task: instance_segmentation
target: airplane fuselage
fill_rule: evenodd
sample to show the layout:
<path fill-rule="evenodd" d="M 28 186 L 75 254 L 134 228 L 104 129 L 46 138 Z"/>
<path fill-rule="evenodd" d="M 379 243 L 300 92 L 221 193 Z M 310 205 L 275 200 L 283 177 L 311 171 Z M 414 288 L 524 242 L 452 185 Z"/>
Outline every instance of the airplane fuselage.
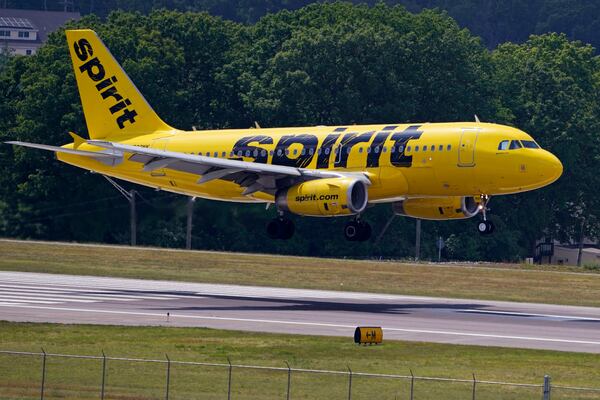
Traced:
<path fill-rule="evenodd" d="M 554 155 L 540 148 L 499 148 L 501 141 L 525 141 L 535 143 L 529 135 L 515 128 L 495 124 L 466 122 L 462 123 L 442 123 L 334 126 L 201 131 L 168 131 L 122 139 L 120 143 L 188 154 L 310 169 L 366 173 L 371 181 L 368 191 L 369 202 L 391 202 L 401 198 L 491 195 L 509 194 L 531 190 L 547 185 L 559 177 L 563 169 Z M 272 202 L 274 196 L 261 192 L 246 197 L 238 184 L 221 180 L 198 184 L 198 175 L 162 168 L 147 173 L 140 169 L 140 164 L 126 160 L 115 166 L 107 166 L 96 160 L 59 152 L 58 159 L 77 166 L 151 187 L 198 197 L 241 202 Z M 99 150 L 94 146 L 84 143 L 78 149 Z"/>

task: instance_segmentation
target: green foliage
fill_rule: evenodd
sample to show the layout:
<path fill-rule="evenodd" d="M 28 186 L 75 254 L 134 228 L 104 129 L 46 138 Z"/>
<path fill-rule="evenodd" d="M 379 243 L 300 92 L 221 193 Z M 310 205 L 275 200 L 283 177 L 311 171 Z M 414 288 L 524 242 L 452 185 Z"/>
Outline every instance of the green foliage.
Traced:
<path fill-rule="evenodd" d="M 435 242 L 439 236 L 449 238 L 443 257 L 454 259 L 514 260 L 532 254 L 534 243 L 544 232 L 564 239 L 577 238 L 579 222 L 584 215 L 587 236 L 597 235 L 599 228 L 597 195 L 599 153 L 599 64 L 592 48 L 557 34 L 533 36 L 522 45 L 506 44 L 492 52 L 445 13 L 427 10 L 415 15 L 400 6 L 356 6 L 349 3 L 327 3 L 267 15 L 251 26 L 234 23 L 208 14 L 159 10 L 146 14 L 117 11 L 102 20 L 92 14 L 68 26 L 94 28 L 159 114 L 170 124 L 179 128 L 248 128 L 256 119 L 263 126 L 472 120 L 474 113 L 487 120 L 514 125 L 532 134 L 545 147 L 557 154 L 565 166 L 565 175 L 558 183 L 537 192 L 492 199 L 493 218 L 498 228 L 495 235 L 481 238 L 474 232 L 473 221 L 423 222 L 422 258 L 437 258 Z M 89 174 L 56 161 L 46 152 L 0 146 L 0 235 L 34 238 L 122 243 L 128 242 L 128 204 L 100 176 Z M 201 200 L 195 206 L 194 248 L 355 257 L 407 257 L 414 254 L 414 221 L 398 217 L 380 243 L 347 244 L 340 235 L 344 219 L 295 218 L 298 234 L 290 242 L 269 241 L 263 229 L 275 210 L 265 212 L 263 206 L 230 204 Z M 0 137 L 59 145 L 67 142 L 69 129 L 83 135 L 87 134 L 63 31 L 55 32 L 34 57 L 10 57 L 0 69 Z M 140 243 L 176 247 L 184 246 L 184 198 L 140 188 L 146 202 L 139 203 Z M 378 206 L 365 213 L 377 232 L 392 215 L 388 206 Z M 161 2 L 122 2 L 127 8 L 147 12 Z M 265 3 L 264 10 L 279 3 Z"/>

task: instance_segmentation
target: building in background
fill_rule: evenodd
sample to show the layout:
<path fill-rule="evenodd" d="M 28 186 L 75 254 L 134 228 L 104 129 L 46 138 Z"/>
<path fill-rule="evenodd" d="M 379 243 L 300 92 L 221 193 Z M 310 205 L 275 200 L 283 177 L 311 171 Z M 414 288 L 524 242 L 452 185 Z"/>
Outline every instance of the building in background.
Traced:
<path fill-rule="evenodd" d="M 80 19 L 80 14 L 76 12 L 42 11 L 35 10 L 5 9 L 0 8 L 0 51 L 7 51 L 11 54 L 29 55 L 34 54 L 41 45 L 46 41 L 49 34 L 59 28 L 68 21 Z"/>

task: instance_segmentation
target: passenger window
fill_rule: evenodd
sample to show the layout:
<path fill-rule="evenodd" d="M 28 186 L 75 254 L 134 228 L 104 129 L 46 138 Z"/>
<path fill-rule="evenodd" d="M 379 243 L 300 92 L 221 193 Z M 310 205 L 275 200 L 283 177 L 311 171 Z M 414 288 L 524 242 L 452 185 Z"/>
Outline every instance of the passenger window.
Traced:
<path fill-rule="evenodd" d="M 214 157 L 218 157 L 218 153 L 216 150 L 214 153 Z"/>
<path fill-rule="evenodd" d="M 272 150 L 269 151 L 270 156 L 273 156 L 274 155 L 274 151 Z"/>
<path fill-rule="evenodd" d="M 305 155 L 306 153 L 306 148 L 303 148 L 301 152 L 301 155 Z"/>
<path fill-rule="evenodd" d="M 514 149 L 518 149 L 523 147 L 519 140 L 512 140 L 510 143 L 509 149 L 514 150 Z"/>
<path fill-rule="evenodd" d="M 239 152 L 238 150 L 238 157 L 241 157 L 243 153 L 242 153 L 241 149 Z"/>
<path fill-rule="evenodd" d="M 401 144 L 398 148 L 398 152 L 400 152 L 400 153 L 404 151 L 404 146 L 402 145 Z"/>
<path fill-rule="evenodd" d="M 504 140 L 499 143 L 498 150 L 507 150 L 509 146 L 509 140 Z"/>
<path fill-rule="evenodd" d="M 202 152 L 198 152 L 198 155 L 202 156 Z"/>
<path fill-rule="evenodd" d="M 384 154 L 385 153 L 387 152 L 387 148 L 385 145 L 382 150 Z"/>
<path fill-rule="evenodd" d="M 311 148 L 309 150 L 309 155 L 313 156 L 312 155 L 314 154 L 314 150 L 315 149 Z"/>
<path fill-rule="evenodd" d="M 407 148 L 407 152 L 411 152 L 411 146 L 408 146 Z"/>
<path fill-rule="evenodd" d="M 362 153 L 363 152 L 363 148 L 361 147 L 359 147 L 359 153 Z"/>
<path fill-rule="evenodd" d="M 538 149 L 541 147 L 534 141 L 527 140 L 522 140 L 521 142 L 525 148 Z"/>
<path fill-rule="evenodd" d="M 232 151 L 231 151 L 229 156 L 232 157 L 234 156 L 234 152 Z"/>
<path fill-rule="evenodd" d="M 390 153 L 395 153 L 395 146 L 391 146 L 390 149 Z M 401 145 L 399 148 L 399 151 L 401 151 L 400 148 L 401 150 Z"/>
<path fill-rule="evenodd" d="M 450 144 L 448 145 L 447 146 L 447 151 L 450 151 L 452 147 Z"/>
<path fill-rule="evenodd" d="M 297 155 L 297 149 L 294 149 L 293 152 L 294 155 Z"/>
<path fill-rule="evenodd" d="M 282 155 L 282 151 L 283 150 L 279 149 L 277 151 L 277 156 L 281 156 Z"/>
<path fill-rule="evenodd" d="M 253 156 L 256 157 L 258 156 L 258 149 L 255 149 L 253 153 Z"/>
<path fill-rule="evenodd" d="M 288 156 L 289 154 L 289 149 L 286 149 L 285 151 L 285 155 Z"/>
<path fill-rule="evenodd" d="M 423 146 L 423 151 L 427 151 L 428 146 L 426 145 Z"/>
<path fill-rule="evenodd" d="M 419 145 L 415 146 L 415 152 L 418 152 L 419 150 L 419 146 L 417 146 Z"/>
<path fill-rule="evenodd" d="M 222 157 L 225 158 L 226 157 L 226 153 L 224 150 L 222 153 Z"/>
<path fill-rule="evenodd" d="M 325 153 L 327 156 L 330 152 L 330 149 L 328 148 L 325 149 Z"/>
<path fill-rule="evenodd" d="M 439 145 L 438 151 L 439 149 L 439 151 L 443 151 L 443 145 Z"/>
<path fill-rule="evenodd" d="M 431 151 L 434 152 L 435 150 L 435 145 L 432 145 L 431 147 Z"/>
<path fill-rule="evenodd" d="M 266 149 L 265 151 L 264 148 L 261 152 L 261 154 L 263 157 L 267 155 Z"/>
<path fill-rule="evenodd" d="M 367 147 L 367 153 L 371 153 L 371 148 L 369 147 Z"/>
<path fill-rule="evenodd" d="M 246 157 L 250 157 L 250 150 L 247 150 L 245 154 Z"/>
<path fill-rule="evenodd" d="M 379 146 L 376 146 L 375 149 L 375 153 L 379 153 L 380 149 Z"/>

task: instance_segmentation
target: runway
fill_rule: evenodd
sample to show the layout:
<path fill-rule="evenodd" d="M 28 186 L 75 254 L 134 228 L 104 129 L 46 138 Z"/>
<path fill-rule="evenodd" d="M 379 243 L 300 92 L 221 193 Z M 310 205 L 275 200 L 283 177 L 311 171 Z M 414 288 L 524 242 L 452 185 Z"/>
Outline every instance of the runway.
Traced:
<path fill-rule="evenodd" d="M 0 271 L 0 319 L 11 321 L 205 327 L 251 331 L 317 335 L 344 336 L 351 341 L 356 325 L 383 326 L 384 339 L 510 347 L 600 353 L 600 308 L 439 298 L 347 292 L 195 283 Z"/>

